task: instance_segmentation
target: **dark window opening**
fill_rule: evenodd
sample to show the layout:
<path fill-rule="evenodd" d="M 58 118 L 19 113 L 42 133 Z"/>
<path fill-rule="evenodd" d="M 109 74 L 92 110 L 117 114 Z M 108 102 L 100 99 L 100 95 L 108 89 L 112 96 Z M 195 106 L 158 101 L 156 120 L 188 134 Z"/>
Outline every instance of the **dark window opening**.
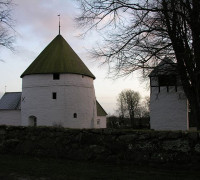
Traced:
<path fill-rule="evenodd" d="M 176 86 L 176 76 L 174 75 L 161 75 L 163 76 L 158 76 L 158 80 L 159 86 Z"/>
<path fill-rule="evenodd" d="M 58 93 L 54 92 L 52 94 L 52 99 L 57 99 L 57 94 Z"/>
<path fill-rule="evenodd" d="M 59 80 L 60 78 L 60 74 L 58 73 L 54 73 L 53 76 L 53 80 Z"/>
<path fill-rule="evenodd" d="M 29 126 L 33 126 L 36 127 L 37 125 L 37 118 L 34 116 L 30 116 L 29 119 Z"/>
<path fill-rule="evenodd" d="M 37 125 L 37 121 L 35 117 L 33 124 L 35 128 Z"/>
<path fill-rule="evenodd" d="M 76 118 L 77 118 L 77 113 L 74 113 L 73 117 Z"/>

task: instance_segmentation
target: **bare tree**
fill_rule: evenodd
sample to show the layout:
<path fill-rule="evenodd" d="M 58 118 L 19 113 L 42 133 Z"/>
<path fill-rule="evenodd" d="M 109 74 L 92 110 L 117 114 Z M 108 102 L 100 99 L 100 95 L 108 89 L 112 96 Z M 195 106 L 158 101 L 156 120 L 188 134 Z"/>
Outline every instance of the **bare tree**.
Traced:
<path fill-rule="evenodd" d="M 138 116 L 138 118 L 148 118 L 150 115 L 150 108 L 149 110 L 150 102 L 150 97 L 148 96 L 146 96 L 140 103 L 137 114 Z"/>
<path fill-rule="evenodd" d="M 136 70 L 153 68 L 162 59 L 166 56 L 177 63 L 177 67 L 185 93 L 191 106 L 198 129 L 200 129 L 200 49 L 200 0 L 113 0 L 79 0 L 82 13 L 77 19 L 79 25 L 91 29 L 103 30 L 106 35 L 103 44 L 93 50 L 94 57 L 104 59 L 103 63 L 108 63 L 112 73 L 113 72 L 120 76 L 126 75 Z"/>
<path fill-rule="evenodd" d="M 9 49 L 13 49 L 12 44 L 13 46 L 14 36 L 12 35 L 14 31 L 13 28 L 13 21 L 11 17 L 11 8 L 13 4 L 12 5 L 12 0 L 0 0 L 0 46 L 1 46 L 5 47 Z"/>
<path fill-rule="evenodd" d="M 119 115 L 119 119 L 120 118 L 123 120 L 125 118 L 127 109 L 125 103 L 126 105 L 125 100 L 124 93 L 121 92 L 118 97 L 117 102 L 117 107 L 118 107 L 117 111 Z"/>
<path fill-rule="evenodd" d="M 129 117 L 131 122 L 131 126 L 134 128 L 135 127 L 135 123 L 134 119 L 136 114 L 137 111 L 138 113 L 139 103 L 141 98 L 140 97 L 139 93 L 132 90 L 124 90 L 119 94 L 118 101 L 118 111 L 121 116 L 125 117 Z"/>

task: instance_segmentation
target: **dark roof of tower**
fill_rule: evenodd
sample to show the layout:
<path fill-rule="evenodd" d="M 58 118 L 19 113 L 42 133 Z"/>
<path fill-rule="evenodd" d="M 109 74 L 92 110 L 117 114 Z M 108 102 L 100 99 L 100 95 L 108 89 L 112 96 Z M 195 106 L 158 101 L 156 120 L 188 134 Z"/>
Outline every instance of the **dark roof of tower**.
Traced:
<path fill-rule="evenodd" d="M 95 79 L 95 77 L 90 71 L 79 57 L 61 35 L 57 35 L 50 43 L 39 55 L 32 63 L 24 72 L 21 76 L 22 77 L 26 75 L 37 74 L 44 74 L 61 73 L 74 74 L 78 74 L 88 76 Z"/>
<path fill-rule="evenodd" d="M 20 110 L 21 108 L 21 92 L 6 92 L 2 97 L 0 100 L 0 110 Z"/>
<path fill-rule="evenodd" d="M 170 59 L 166 57 L 167 58 L 165 58 L 153 69 L 149 75 L 149 77 L 163 75 L 167 75 L 176 74 L 176 75 L 178 74 L 177 69 L 177 64 L 175 63 Z"/>

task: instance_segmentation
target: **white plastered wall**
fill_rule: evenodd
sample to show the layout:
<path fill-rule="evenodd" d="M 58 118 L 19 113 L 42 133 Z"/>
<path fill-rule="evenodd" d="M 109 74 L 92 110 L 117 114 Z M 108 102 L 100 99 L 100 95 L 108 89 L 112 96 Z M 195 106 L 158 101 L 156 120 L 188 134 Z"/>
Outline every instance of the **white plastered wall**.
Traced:
<path fill-rule="evenodd" d="M 160 87 L 160 93 L 158 87 L 151 87 L 150 102 L 150 123 L 151 129 L 160 130 L 188 130 L 187 107 L 187 100 L 185 96 L 184 92 L 181 86 L 177 86 L 177 93 L 174 86 L 170 86 L 169 88 L 169 92 L 167 92 L 167 87 Z M 157 85 L 156 83 L 156 79 L 152 79 L 152 85 Z"/>
<path fill-rule="evenodd" d="M 99 124 L 97 123 L 97 128 L 106 128 L 106 116 L 97 116 L 97 122 L 99 121 Z"/>
<path fill-rule="evenodd" d="M 37 75 L 27 75 L 23 77 L 22 90 L 22 102 L 21 106 L 22 114 L 22 125 L 27 126 L 29 122 L 29 117 L 34 115 L 37 119 L 37 126 L 45 126 L 60 125 L 64 127 L 75 128 L 96 128 L 96 121 L 97 117 L 96 113 L 96 101 L 94 88 L 93 83 L 93 79 L 89 77 L 80 75 L 72 74 L 60 74 L 60 80 L 53 80 L 53 74 L 39 74 Z M 52 95 L 53 91 L 57 93 L 57 99 L 52 99 Z M 77 118 L 74 118 L 74 113 L 77 113 Z"/>
<path fill-rule="evenodd" d="M 0 110 L 0 124 L 3 125 L 7 125 L 20 126 L 21 124 L 21 111 L 19 110 Z"/>

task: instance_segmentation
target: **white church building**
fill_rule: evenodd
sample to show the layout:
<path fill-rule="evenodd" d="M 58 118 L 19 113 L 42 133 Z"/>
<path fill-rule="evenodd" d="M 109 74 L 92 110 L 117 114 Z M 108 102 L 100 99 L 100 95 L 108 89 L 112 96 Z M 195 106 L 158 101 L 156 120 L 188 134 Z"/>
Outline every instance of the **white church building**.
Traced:
<path fill-rule="evenodd" d="M 23 126 L 60 126 L 70 128 L 106 128 L 106 112 L 96 100 L 95 91 L 93 83 L 95 77 L 86 66 L 79 57 L 73 50 L 63 37 L 59 33 L 52 41 L 39 55 L 25 71 L 21 76 L 22 80 L 22 92 L 8 92 L 4 94 L 0 101 L 0 124 Z"/>
<path fill-rule="evenodd" d="M 187 130 L 195 128 L 194 121 L 192 125 L 192 117 L 189 122 L 189 116 L 190 114 L 188 106 L 188 102 L 181 83 L 180 77 L 177 71 L 177 65 L 171 60 L 165 57 L 158 65 L 149 75 L 150 81 L 150 128 L 156 130 Z"/>

